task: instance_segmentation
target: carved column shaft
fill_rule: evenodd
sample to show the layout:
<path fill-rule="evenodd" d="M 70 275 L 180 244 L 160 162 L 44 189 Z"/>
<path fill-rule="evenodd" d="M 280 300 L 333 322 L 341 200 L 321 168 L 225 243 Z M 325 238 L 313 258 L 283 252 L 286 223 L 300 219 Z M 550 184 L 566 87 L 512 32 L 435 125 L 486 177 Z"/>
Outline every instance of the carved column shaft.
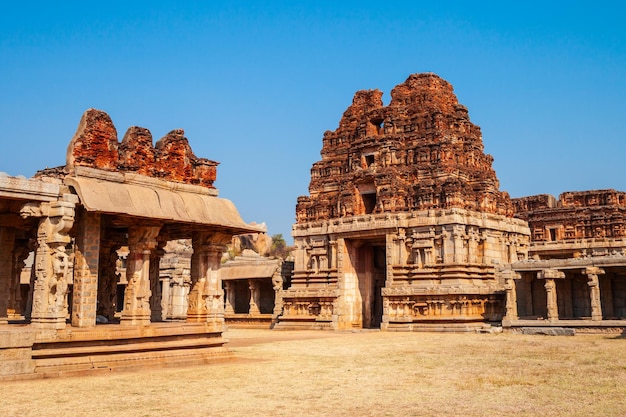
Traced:
<path fill-rule="evenodd" d="M 74 219 L 74 203 L 66 201 L 58 201 L 49 203 L 40 203 L 38 214 L 40 218 L 37 234 L 37 246 L 34 259 L 35 279 L 33 290 L 33 301 L 31 317 L 31 324 L 35 327 L 48 327 L 60 329 L 65 327 L 68 312 L 67 297 L 68 289 L 71 282 L 70 272 L 70 263 L 73 259 L 67 251 L 66 246 L 71 240 L 67 234 L 73 225 Z"/>
<path fill-rule="evenodd" d="M 588 280 L 588 284 L 590 292 L 591 316 L 593 321 L 599 321 L 603 318 L 601 302 L 601 296 L 600 292 L 599 279 L 598 275 L 606 272 L 600 268 L 594 267 L 589 267 L 584 270 L 583 274 L 587 275 Z"/>
<path fill-rule="evenodd" d="M 225 295 L 225 314 L 235 314 L 234 306 L 235 308 L 235 283 L 232 281 L 224 281 L 224 285 L 226 294 Z"/>
<path fill-rule="evenodd" d="M 555 279 L 562 279 L 566 276 L 563 272 L 555 269 L 546 269 L 538 272 L 537 277 L 545 280 L 544 287 L 546 291 L 547 315 L 547 320 L 559 320 L 558 311 L 558 303 L 557 296 Z"/>
<path fill-rule="evenodd" d="M 506 311 L 505 318 L 509 320 L 517 320 L 518 316 L 516 284 L 515 280 L 520 279 L 520 275 L 515 272 L 510 270 L 502 271 L 502 275 L 505 281 L 506 301 Z"/>
<path fill-rule="evenodd" d="M 222 241 L 228 241 L 225 236 L 219 236 L 203 232 L 196 232 L 192 238 L 193 251 L 191 270 L 192 288 L 189 294 L 189 304 L 187 316 L 187 321 L 194 322 L 212 322 L 223 324 L 224 307 L 222 286 L 219 271 L 222 253 L 226 249 Z"/>
<path fill-rule="evenodd" d="M 259 303 L 260 305 L 260 290 L 259 283 L 254 279 L 249 279 L 248 282 L 250 292 L 249 311 L 249 315 L 255 315 L 260 314 Z"/>
<path fill-rule="evenodd" d="M 546 290 L 547 300 L 547 316 L 548 320 L 558 320 L 558 309 L 556 289 L 556 285 L 553 279 L 546 279 L 544 286 Z"/>
<path fill-rule="evenodd" d="M 127 325 L 146 325 L 150 323 L 151 316 L 150 299 L 151 295 L 150 282 L 150 270 L 151 252 L 157 247 L 157 242 L 156 238 L 160 230 L 160 226 L 134 226 L 129 229 L 129 251 L 126 272 L 128 282 L 124 296 L 124 308 L 121 315 L 121 323 Z"/>

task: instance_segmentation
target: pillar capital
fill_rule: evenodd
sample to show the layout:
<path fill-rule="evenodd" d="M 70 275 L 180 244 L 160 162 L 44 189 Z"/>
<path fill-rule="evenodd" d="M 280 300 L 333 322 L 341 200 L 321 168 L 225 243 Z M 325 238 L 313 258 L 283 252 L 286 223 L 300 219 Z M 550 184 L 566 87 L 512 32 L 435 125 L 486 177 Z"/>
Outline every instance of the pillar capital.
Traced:
<path fill-rule="evenodd" d="M 538 279 L 561 279 L 565 278 L 565 273 L 562 271 L 555 269 L 549 268 L 551 269 L 545 269 L 538 271 L 537 276 Z"/>
<path fill-rule="evenodd" d="M 587 267 L 582 270 L 582 274 L 587 275 L 600 275 L 605 274 L 605 270 L 598 267 Z"/>

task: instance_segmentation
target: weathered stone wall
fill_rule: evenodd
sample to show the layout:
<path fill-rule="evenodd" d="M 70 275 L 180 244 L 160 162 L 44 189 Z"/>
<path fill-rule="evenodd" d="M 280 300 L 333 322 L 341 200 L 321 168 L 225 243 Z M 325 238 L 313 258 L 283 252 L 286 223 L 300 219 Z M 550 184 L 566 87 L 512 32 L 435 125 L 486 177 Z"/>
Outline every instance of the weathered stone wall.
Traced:
<path fill-rule="evenodd" d="M 153 147 L 151 134 L 148 129 L 134 126 L 129 128 L 125 134 L 121 143 L 118 142 L 116 129 L 109 116 L 105 112 L 90 108 L 83 114 L 77 130 L 67 149 L 66 166 L 59 174 L 58 169 L 42 171 L 37 175 L 63 174 L 67 171 L 71 172 L 75 166 L 83 166 L 110 171 L 133 172 L 170 181 L 194 184 L 212 188 L 216 177 L 217 162 L 195 156 L 182 129 L 173 130 L 161 139 Z"/>

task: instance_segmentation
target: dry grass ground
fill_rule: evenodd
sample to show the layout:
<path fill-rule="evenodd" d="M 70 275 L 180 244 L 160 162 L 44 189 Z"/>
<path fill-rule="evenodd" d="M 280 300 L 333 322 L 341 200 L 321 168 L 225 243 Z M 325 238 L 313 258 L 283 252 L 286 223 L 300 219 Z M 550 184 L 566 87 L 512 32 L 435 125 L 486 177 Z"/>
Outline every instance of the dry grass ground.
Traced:
<path fill-rule="evenodd" d="M 431 415 L 496 416 L 626 416 L 626 339 L 610 335 L 580 335 L 573 337 L 560 337 L 495 334 L 395 333 L 371 332 L 275 332 L 255 330 L 231 330 L 227 335 L 232 341 L 231 348 L 239 359 L 205 366 L 110 374 L 84 377 L 1 383 L 0 415 L 5 416 L 253 416 L 427 416 Z"/>

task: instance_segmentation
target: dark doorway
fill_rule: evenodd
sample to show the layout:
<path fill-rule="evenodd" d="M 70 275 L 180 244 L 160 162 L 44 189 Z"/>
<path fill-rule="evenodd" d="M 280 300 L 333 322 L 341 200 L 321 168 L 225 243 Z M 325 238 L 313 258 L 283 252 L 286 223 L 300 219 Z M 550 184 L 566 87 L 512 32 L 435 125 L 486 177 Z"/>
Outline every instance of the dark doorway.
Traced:
<path fill-rule="evenodd" d="M 386 252 L 384 242 L 352 241 L 349 245 L 350 260 L 354 269 L 358 281 L 357 285 L 361 306 L 361 328 L 380 328 L 383 314 L 382 289 L 385 285 L 386 273 Z"/>

